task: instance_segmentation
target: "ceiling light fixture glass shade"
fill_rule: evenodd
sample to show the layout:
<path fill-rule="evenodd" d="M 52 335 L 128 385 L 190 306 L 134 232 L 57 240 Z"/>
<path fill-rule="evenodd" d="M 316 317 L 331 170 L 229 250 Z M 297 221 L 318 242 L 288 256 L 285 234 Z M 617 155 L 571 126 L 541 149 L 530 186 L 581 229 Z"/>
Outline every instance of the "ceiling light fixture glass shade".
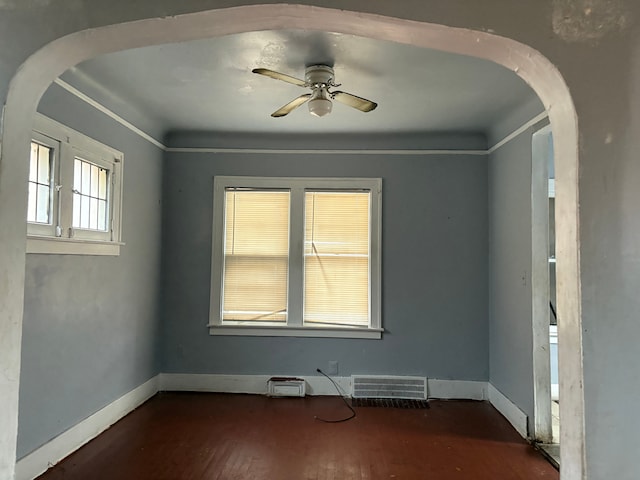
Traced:
<path fill-rule="evenodd" d="M 328 114 L 332 111 L 332 103 L 328 96 L 327 91 L 323 88 L 314 92 L 313 96 L 308 102 L 308 108 L 310 113 L 315 116 L 320 117 L 324 116 Z"/>
<path fill-rule="evenodd" d="M 319 98 L 309 100 L 308 105 L 309 111 L 313 116 L 321 117 L 331 112 L 332 108 L 332 103 L 330 100 Z"/>

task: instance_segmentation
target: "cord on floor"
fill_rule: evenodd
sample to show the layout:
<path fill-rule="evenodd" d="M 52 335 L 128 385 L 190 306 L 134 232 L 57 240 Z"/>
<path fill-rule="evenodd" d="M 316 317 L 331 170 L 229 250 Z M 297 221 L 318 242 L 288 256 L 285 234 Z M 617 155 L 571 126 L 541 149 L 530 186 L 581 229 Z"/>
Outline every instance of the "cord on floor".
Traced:
<path fill-rule="evenodd" d="M 338 386 L 334 380 L 328 375 L 321 370 L 322 369 L 317 368 L 316 371 L 320 373 L 331 381 L 335 388 L 338 394 L 342 399 L 345 404 L 349 409 L 351 411 L 351 415 L 345 418 L 333 420 L 320 418 L 321 417 L 314 416 L 315 419 L 321 421 L 325 423 L 340 423 L 345 422 L 352 419 L 356 417 L 356 413 L 352 406 L 348 402 L 341 392 Z"/>

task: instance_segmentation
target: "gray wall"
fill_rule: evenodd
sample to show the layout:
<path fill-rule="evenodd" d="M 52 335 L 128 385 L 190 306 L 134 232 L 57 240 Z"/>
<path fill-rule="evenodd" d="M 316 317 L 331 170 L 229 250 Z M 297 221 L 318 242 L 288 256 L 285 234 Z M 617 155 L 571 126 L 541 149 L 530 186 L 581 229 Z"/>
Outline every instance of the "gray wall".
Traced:
<path fill-rule="evenodd" d="M 532 299 L 531 294 L 531 134 L 523 134 L 494 152 L 489 159 L 489 319 L 490 382 L 531 418 L 533 417 Z"/>
<path fill-rule="evenodd" d="M 169 153 L 165 161 L 164 209 L 163 372 L 246 374 L 314 374 L 317 367 L 324 368 L 329 360 L 338 360 L 341 374 L 418 374 L 443 379 L 488 380 L 487 277 L 487 162 L 484 156 L 426 155 L 422 156 L 250 154 Z M 382 340 L 235 337 L 209 336 L 207 327 L 209 303 L 213 175 L 326 176 L 366 176 L 383 178 L 383 235 L 382 322 L 386 331 Z"/>
<path fill-rule="evenodd" d="M 532 247 L 531 170 L 533 132 L 541 125 L 535 125 L 489 155 L 488 176 L 489 258 L 489 326 L 490 383 L 528 415 L 530 431 L 534 413 L 533 378 L 533 344 L 531 270 Z M 543 111 L 539 101 L 535 99 L 507 115 L 490 132 L 491 142 L 497 142 Z"/>
<path fill-rule="evenodd" d="M 531 136 L 523 134 L 494 152 L 490 157 L 489 165 L 489 318 L 490 382 L 532 419 L 534 411 L 533 395 L 531 265 Z"/>
<path fill-rule="evenodd" d="M 159 334 L 158 300 L 160 267 L 162 152 L 55 85 L 42 98 L 39 109 L 42 113 L 121 151 L 125 154 L 122 239 L 125 243 L 119 257 L 107 257 L 64 255 L 27 255 L 19 414 L 18 459 L 158 373 L 159 361 L 156 345 Z"/>

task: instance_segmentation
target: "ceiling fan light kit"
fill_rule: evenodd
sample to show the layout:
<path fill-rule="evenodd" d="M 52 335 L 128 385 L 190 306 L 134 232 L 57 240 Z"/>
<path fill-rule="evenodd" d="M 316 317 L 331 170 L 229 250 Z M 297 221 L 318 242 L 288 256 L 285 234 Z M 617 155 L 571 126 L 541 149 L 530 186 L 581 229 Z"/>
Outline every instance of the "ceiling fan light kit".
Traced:
<path fill-rule="evenodd" d="M 320 117 L 331 113 L 332 109 L 332 103 L 330 99 L 329 100 L 329 95 L 326 89 L 318 89 L 312 96 L 308 101 L 308 105 L 309 113 L 315 116 Z"/>
<path fill-rule="evenodd" d="M 282 117 L 307 102 L 309 111 L 312 115 L 320 117 L 327 115 L 332 111 L 332 99 L 363 112 L 369 112 L 378 107 L 376 103 L 346 92 L 329 90 L 340 85 L 334 82 L 334 69 L 326 65 L 313 65 L 306 68 L 305 73 L 305 81 L 273 70 L 261 68 L 253 69 L 253 73 L 264 75 L 269 77 L 302 87 L 311 89 L 312 93 L 302 95 L 293 100 L 271 114 L 272 117 Z"/>

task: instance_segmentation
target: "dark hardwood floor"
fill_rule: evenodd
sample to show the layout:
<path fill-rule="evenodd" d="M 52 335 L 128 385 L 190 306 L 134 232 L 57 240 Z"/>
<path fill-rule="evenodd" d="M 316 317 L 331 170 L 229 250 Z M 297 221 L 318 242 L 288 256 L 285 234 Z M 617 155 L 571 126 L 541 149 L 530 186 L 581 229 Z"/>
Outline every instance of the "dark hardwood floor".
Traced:
<path fill-rule="evenodd" d="M 156 396 L 91 442 L 41 476 L 41 480 L 215 479 L 324 480 L 375 479 L 471 479 L 475 480 L 558 479 L 560 475 L 537 451 L 523 440 L 491 405 L 485 402 L 455 401 L 430 401 L 430 409 L 356 408 L 357 417 L 345 423 L 324 423 L 314 418 L 338 419 L 350 413 L 339 397 L 309 397 L 302 399 L 274 399 L 253 395 L 180 393 L 164 393 Z"/>

